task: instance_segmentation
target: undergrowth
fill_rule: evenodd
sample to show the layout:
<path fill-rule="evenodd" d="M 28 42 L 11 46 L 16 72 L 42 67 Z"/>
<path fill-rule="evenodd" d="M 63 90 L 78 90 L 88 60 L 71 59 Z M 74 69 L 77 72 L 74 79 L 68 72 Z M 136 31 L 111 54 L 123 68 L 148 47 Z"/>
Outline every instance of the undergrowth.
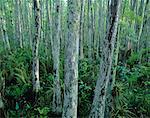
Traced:
<path fill-rule="evenodd" d="M 32 90 L 32 72 L 31 74 L 32 66 L 32 53 L 30 49 L 17 49 L 17 50 L 5 53 L 7 52 L 0 50 L 0 70 L 1 84 L 3 77 L 5 81 L 2 83 L 5 84 L 5 88 L 1 88 L 1 91 L 4 91 L 2 96 L 4 101 L 6 114 L 10 117 L 29 117 L 31 118 L 36 116 L 45 117 L 52 116 L 52 112 L 51 108 L 52 104 L 53 86 L 53 81 L 54 77 L 53 76 L 52 65 L 53 63 L 51 58 L 45 58 L 41 52 L 40 61 L 40 79 L 41 89 L 39 93 L 37 98 L 34 98 L 35 94 Z M 112 92 L 113 100 L 113 105 L 111 106 L 112 110 L 111 116 L 115 118 L 124 117 L 139 117 L 144 116 L 142 117 L 150 116 L 150 85 L 150 67 L 149 63 L 145 63 L 143 56 L 139 66 L 137 62 L 139 56 L 136 54 L 132 54 L 130 58 L 129 58 L 127 62 L 127 66 L 125 66 L 120 62 L 117 67 L 116 83 L 114 87 Z M 91 105 L 94 95 L 94 91 L 96 80 L 98 77 L 99 69 L 99 65 L 98 60 L 91 63 L 88 59 L 84 59 L 79 61 L 79 82 L 78 115 L 83 117 L 89 114 Z M 63 85 L 64 73 L 63 68 L 64 62 L 64 58 L 65 57 L 61 56 L 60 69 L 60 74 L 62 90 L 62 98 L 63 96 Z"/>

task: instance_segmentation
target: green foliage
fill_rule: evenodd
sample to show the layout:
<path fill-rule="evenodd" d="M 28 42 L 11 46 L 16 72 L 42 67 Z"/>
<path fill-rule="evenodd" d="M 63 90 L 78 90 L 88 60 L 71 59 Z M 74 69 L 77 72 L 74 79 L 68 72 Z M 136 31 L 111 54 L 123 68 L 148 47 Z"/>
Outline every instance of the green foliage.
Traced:
<path fill-rule="evenodd" d="M 52 96 L 52 95 L 53 75 L 51 74 L 52 70 L 48 70 L 52 68 L 51 65 L 51 61 L 47 62 L 45 58 L 40 57 L 40 63 L 41 89 L 42 87 L 40 94 L 39 92 L 39 96 L 44 96 L 44 99 L 43 97 L 39 97 L 38 102 L 39 100 L 39 104 L 34 98 L 34 93 L 32 90 L 32 72 L 31 74 L 32 66 L 32 59 L 31 50 L 29 49 L 19 49 L 14 51 L 14 50 L 6 55 L 3 54 L 6 52 L 1 51 L 0 55 L 1 69 L 0 67 L 1 71 L 0 77 L 6 78 L 5 79 L 5 97 L 4 95 L 5 103 L 5 108 L 10 118 L 11 117 L 30 116 L 43 115 L 45 116 L 51 110 L 49 110 L 47 105 L 51 104 Z M 34 107 L 38 108 L 34 112 L 30 112 Z M 44 101 L 46 100 L 47 102 Z"/>
<path fill-rule="evenodd" d="M 97 77 L 98 77 L 96 73 L 98 73 L 99 67 L 99 63 L 97 61 L 93 61 L 93 63 L 89 62 L 91 61 L 87 59 L 84 59 L 79 61 L 79 95 L 78 93 L 79 99 L 79 103 L 78 103 L 80 110 L 79 108 L 79 112 L 80 116 L 87 116 L 89 114 L 90 110 L 90 106 L 91 106 L 94 94 L 94 89 Z"/>
<path fill-rule="evenodd" d="M 122 31 L 120 33 L 122 38 L 128 38 L 126 39 L 130 40 L 134 42 L 137 42 L 137 36 L 138 36 L 135 31 L 133 27 L 129 27 L 130 24 L 127 22 L 126 23 L 126 19 L 122 18 L 120 22 L 121 28 L 122 26 Z"/>
<path fill-rule="evenodd" d="M 126 19 L 127 20 L 132 23 L 135 22 L 135 19 L 139 25 L 142 21 L 142 17 L 138 15 L 135 14 L 135 12 L 128 8 L 125 10 L 124 16 Z"/>
<path fill-rule="evenodd" d="M 112 113 L 112 117 L 115 118 L 126 117 L 131 118 L 137 116 L 132 112 L 131 112 L 128 106 L 128 100 L 126 94 L 127 96 L 126 91 L 127 93 L 126 87 L 127 87 L 126 83 L 121 82 L 117 82 L 119 83 L 116 83 L 113 89 L 112 93 L 113 99 L 112 97 L 113 103 L 113 104 L 112 108 L 113 106 L 112 110 L 113 108 Z"/>
<path fill-rule="evenodd" d="M 88 85 L 82 81 L 80 81 L 79 84 L 79 107 L 82 109 L 79 109 L 79 113 L 84 116 L 85 116 L 89 113 L 91 104 L 92 104 L 92 100 L 91 102 L 92 98 L 91 100 L 92 92 L 92 88 L 91 87 L 93 86 L 89 85 Z"/>
<path fill-rule="evenodd" d="M 133 53 L 130 58 L 129 58 L 127 67 L 123 66 L 122 65 L 118 66 L 117 70 L 119 73 L 120 74 L 116 77 L 118 78 L 115 86 L 114 87 L 115 94 L 114 103 L 115 107 L 113 113 L 114 117 L 119 117 L 121 112 L 125 117 L 140 117 L 142 113 L 145 117 L 150 115 L 150 107 L 149 109 L 150 101 L 149 85 L 150 79 L 149 81 L 150 75 L 150 68 L 149 64 L 141 61 L 140 66 L 139 63 L 139 55 L 141 55 L 141 53 Z M 142 51 L 142 55 L 144 52 L 146 51 Z M 148 57 L 146 56 L 145 56 L 144 59 Z M 121 108 L 123 111 L 120 112 Z M 120 83 L 122 84 L 119 84 Z"/>
<path fill-rule="evenodd" d="M 31 81 L 32 76 L 31 72 L 32 66 L 32 61 L 31 50 L 27 49 L 20 49 L 11 52 L 4 56 L 3 51 L 1 51 L 1 59 L 0 57 L 1 65 L 1 72 L 0 76 L 5 78 L 6 87 L 5 90 L 5 97 L 4 95 L 6 109 L 10 117 L 17 117 L 24 116 L 35 117 L 39 116 L 43 118 L 47 118 L 51 112 L 51 106 L 53 91 L 53 80 L 54 78 L 52 68 L 52 61 L 49 59 L 47 60 L 41 56 L 40 59 L 40 75 L 41 91 L 39 92 L 39 96 L 37 101 L 31 100 L 33 99 L 26 95 L 32 93 L 32 79 Z M 150 102 L 150 96 L 148 86 L 150 86 L 150 82 L 148 79 L 150 76 L 150 69 L 148 64 L 142 61 L 140 65 L 137 63 L 139 59 L 139 55 L 143 55 L 142 60 L 144 60 L 148 57 L 144 54 L 149 50 L 146 49 L 140 53 L 133 53 L 129 58 L 127 67 L 120 64 L 117 68 L 117 73 L 119 73 L 117 76 L 117 81 L 114 87 L 112 92 L 114 105 L 109 107 L 112 107 L 112 117 L 116 118 L 123 117 L 137 117 L 141 114 L 145 114 L 145 116 L 148 116 L 150 112 L 149 106 Z M 80 116 L 86 116 L 90 111 L 90 106 L 91 106 L 94 94 L 94 89 L 97 77 L 99 76 L 95 73 L 98 73 L 99 67 L 99 61 L 94 61 L 91 63 L 89 59 L 84 59 L 79 61 L 79 112 Z M 64 76 L 62 71 L 63 69 L 64 57 L 61 57 L 61 62 L 60 67 L 61 65 L 60 73 L 61 71 L 61 79 Z"/>
<path fill-rule="evenodd" d="M 46 117 L 47 115 L 50 110 L 48 107 L 44 107 L 42 108 L 37 108 L 36 110 L 39 112 L 40 116 L 41 117 L 48 118 Z"/>
<path fill-rule="evenodd" d="M 129 65 L 133 65 L 139 63 L 143 63 L 144 65 L 145 61 L 147 65 L 148 64 L 150 64 L 146 62 L 147 59 L 148 61 L 149 55 L 150 57 L 149 51 L 150 53 L 150 48 L 145 48 L 147 49 L 142 49 L 141 51 L 137 53 L 136 51 L 136 53 L 132 53 L 132 54 L 127 61 L 127 62 Z"/>

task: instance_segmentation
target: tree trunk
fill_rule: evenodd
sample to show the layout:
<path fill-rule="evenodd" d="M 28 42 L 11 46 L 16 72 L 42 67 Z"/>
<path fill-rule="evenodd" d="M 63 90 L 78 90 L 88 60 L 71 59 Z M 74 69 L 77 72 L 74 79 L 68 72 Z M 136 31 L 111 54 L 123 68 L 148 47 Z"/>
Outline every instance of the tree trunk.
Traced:
<path fill-rule="evenodd" d="M 67 24 L 68 32 L 66 43 L 65 60 L 65 82 L 64 99 L 63 113 L 62 117 L 65 118 L 77 118 L 77 110 L 78 92 L 78 62 L 79 44 L 79 0 L 68 0 L 68 15 Z"/>
<path fill-rule="evenodd" d="M 5 78 L 1 77 L 0 80 L 0 118 L 5 118 L 6 116 L 4 108 L 4 103 L 3 98 L 5 94 L 4 95 L 5 89 Z"/>
<path fill-rule="evenodd" d="M 4 19 L 3 18 L 2 16 L 0 19 L 0 24 L 1 24 L 0 28 L 1 26 L 1 31 L 4 44 L 4 46 L 6 50 L 10 50 L 10 44 L 8 39 L 8 35 L 6 29 L 6 23 Z"/>
<path fill-rule="evenodd" d="M 34 29 L 35 29 L 33 41 L 32 45 L 32 49 L 33 63 L 32 67 L 33 81 L 33 90 L 36 92 L 38 92 L 40 88 L 39 73 L 39 63 L 38 50 L 39 46 L 40 34 L 40 11 L 39 0 L 33 0 L 33 4 L 34 14 L 35 24 Z"/>
<path fill-rule="evenodd" d="M 84 58 L 83 49 L 83 27 L 84 17 L 83 19 L 84 15 L 84 6 L 85 2 L 86 1 L 82 0 L 81 3 L 80 17 L 80 22 L 79 35 L 79 55 L 80 59 L 83 59 Z"/>
<path fill-rule="evenodd" d="M 119 35 L 120 30 L 120 26 L 118 26 L 118 32 L 117 36 L 118 35 L 117 37 L 116 48 L 115 54 L 114 58 L 115 56 L 114 64 L 113 77 L 112 78 L 111 89 L 113 89 L 114 84 L 115 86 L 116 75 L 118 62 L 119 53 L 120 45 L 120 33 Z"/>
<path fill-rule="evenodd" d="M 61 3 L 60 0 L 57 0 L 55 3 L 55 15 L 54 20 L 55 18 L 54 25 L 54 30 L 53 34 L 54 32 L 53 43 L 52 47 L 53 53 L 53 67 L 54 79 L 53 98 L 53 106 L 52 108 L 53 112 L 57 113 L 57 114 L 61 113 L 62 109 L 61 91 L 59 74 L 59 68 L 60 58 L 59 60 L 60 54 L 60 29 L 61 31 L 60 26 L 60 11 L 61 5 L 60 7 Z"/>
<path fill-rule="evenodd" d="M 19 4 L 20 6 L 20 0 L 15 0 L 15 6 L 16 4 L 15 8 L 15 12 L 16 22 L 16 35 L 17 39 L 19 42 L 20 49 L 21 48 L 23 48 L 23 43 L 21 33 L 21 16 L 20 9 Z"/>
<path fill-rule="evenodd" d="M 52 20 L 51 13 L 52 11 L 51 6 L 51 2 L 46 1 L 47 5 L 46 3 L 46 10 L 47 14 L 46 12 L 47 16 L 48 27 L 48 31 L 49 35 L 48 35 L 50 42 L 50 44 L 51 48 L 53 44 L 52 35 Z M 53 56 L 53 52 L 52 48 L 48 49 L 51 50 Z M 50 57 L 51 59 L 51 56 Z"/>
<path fill-rule="evenodd" d="M 145 14 L 146 6 L 147 5 L 149 0 L 145 0 L 144 2 L 143 0 L 143 4 L 142 7 L 143 5 L 142 13 L 141 18 L 142 16 L 142 22 L 141 22 L 138 36 L 138 50 L 137 50 L 139 53 L 141 46 L 140 47 L 141 40 L 140 42 L 141 38 L 141 37 L 143 29 L 144 18 Z M 141 1 L 141 3 L 142 3 L 142 2 Z"/>
<path fill-rule="evenodd" d="M 104 1 L 101 1 L 97 0 L 98 4 L 97 2 L 98 6 L 98 35 L 97 33 L 98 37 L 97 35 L 98 38 L 97 43 L 96 47 L 97 45 L 96 49 L 97 47 L 96 51 L 96 55 L 97 59 L 99 59 L 101 51 L 101 43 L 104 38 L 104 30 L 105 24 L 104 26 L 105 22 L 105 18 L 104 14 L 105 14 L 103 10 L 104 10 Z"/>
<path fill-rule="evenodd" d="M 10 45 L 7 32 L 6 23 L 5 10 L 5 4 L 0 3 L 2 4 L 0 4 L 1 10 L 0 8 L 1 12 L 0 23 L 0 27 L 3 41 L 5 50 L 9 50 L 10 52 Z"/>
<path fill-rule="evenodd" d="M 107 92 L 106 94 L 109 84 L 110 77 L 111 75 L 112 63 L 114 50 L 114 46 L 116 38 L 117 31 L 119 19 L 120 1 L 116 0 L 111 0 L 109 5 L 109 24 L 107 33 L 106 38 L 103 43 L 103 47 L 101 60 L 100 67 L 100 76 L 97 82 L 95 90 L 95 94 L 93 102 L 92 107 L 90 114 L 90 118 L 104 118 L 105 107 L 105 103 Z"/>
<path fill-rule="evenodd" d="M 88 0 L 88 42 L 87 40 L 88 46 L 88 57 L 91 61 L 92 59 L 92 16 L 91 18 L 92 14 L 91 16 L 92 12 L 91 13 L 92 9 L 92 7 L 91 3 L 92 5 L 91 0 Z"/>
<path fill-rule="evenodd" d="M 29 4 L 28 2 L 28 8 L 29 12 L 27 17 L 28 21 L 28 26 L 29 30 L 28 28 L 29 38 L 29 42 L 31 50 L 32 48 L 32 43 L 33 35 L 32 37 L 33 33 L 32 26 L 33 21 L 33 17 L 32 12 L 33 14 L 32 9 Z"/>

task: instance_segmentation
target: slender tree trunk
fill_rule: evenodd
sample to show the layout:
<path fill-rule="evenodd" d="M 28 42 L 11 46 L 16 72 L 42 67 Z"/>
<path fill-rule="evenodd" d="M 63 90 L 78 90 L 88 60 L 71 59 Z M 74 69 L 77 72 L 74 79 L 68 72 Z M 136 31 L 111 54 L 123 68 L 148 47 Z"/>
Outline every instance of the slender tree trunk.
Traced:
<path fill-rule="evenodd" d="M 4 36 L 3 30 L 2 27 L 2 17 L 0 20 L 0 26 L 1 34 L 3 42 L 3 47 L 6 51 L 7 50 L 6 43 Z"/>
<path fill-rule="evenodd" d="M 19 4 L 20 6 L 20 0 L 15 0 L 15 6 L 16 4 L 15 8 L 15 12 L 16 22 L 16 35 L 17 39 L 19 42 L 20 49 L 21 48 L 23 48 L 23 43 L 21 33 L 21 22 L 20 11 L 19 7 L 20 9 Z"/>
<path fill-rule="evenodd" d="M 20 30 L 21 28 L 20 32 L 20 36 L 22 40 L 22 45 L 25 46 L 27 41 L 26 42 L 25 38 L 26 26 L 28 25 L 25 25 L 25 20 L 26 20 L 24 16 L 23 9 L 24 9 L 24 5 L 22 0 L 18 0 L 19 2 L 18 1 L 19 5 L 19 8 L 18 6 L 19 10 L 20 17 L 19 21 L 20 19 L 19 23 L 20 21 Z"/>
<path fill-rule="evenodd" d="M 116 45 L 115 58 L 114 62 L 115 60 L 114 64 L 113 77 L 112 78 L 111 89 L 113 89 L 114 84 L 115 86 L 116 74 L 118 62 L 119 53 L 120 43 L 120 33 L 119 35 L 120 29 L 120 25 L 118 28 L 118 32 L 117 36 L 118 34 L 117 38 L 118 36 Z"/>
<path fill-rule="evenodd" d="M 85 2 L 86 1 L 82 0 L 81 3 L 80 17 L 80 22 L 79 35 L 79 55 L 80 59 L 83 59 L 84 58 L 83 49 L 83 27 L 84 17 L 83 19 L 84 15 L 84 8 Z"/>
<path fill-rule="evenodd" d="M 60 25 L 60 11 L 61 5 L 60 7 L 61 3 L 60 0 L 57 0 L 55 3 L 55 15 L 54 19 L 55 19 L 54 23 L 55 21 L 54 26 L 54 35 L 52 48 L 53 52 L 53 65 L 54 79 L 53 98 L 53 108 L 52 106 L 53 112 L 54 112 L 58 114 L 61 113 L 62 109 L 61 91 L 59 74 L 59 68 L 60 58 L 59 60 L 60 54 L 60 30 L 61 32 Z"/>
<path fill-rule="evenodd" d="M 51 0 L 49 3 L 47 0 L 46 9 L 47 14 L 48 26 L 48 31 L 49 35 L 48 36 L 50 40 L 50 44 L 51 48 L 53 44 L 53 37 L 52 34 L 53 36 L 52 31 L 52 14 L 51 16 L 52 12 L 52 8 L 51 4 L 52 6 Z M 52 48 L 49 49 L 50 50 L 51 50 L 53 56 L 54 53 Z M 50 57 L 52 57 L 51 55 Z"/>
<path fill-rule="evenodd" d="M 28 23 L 28 28 L 27 32 L 28 30 L 29 39 L 29 43 L 31 50 L 32 48 L 32 43 L 33 35 L 32 37 L 33 33 L 32 27 L 33 19 L 32 12 L 33 14 L 32 9 L 29 2 L 27 6 L 28 8 L 28 13 L 27 17 Z"/>
<path fill-rule="evenodd" d="M 0 94 L 0 116 L 1 118 L 5 118 L 4 109 L 4 104 L 1 93 Z"/>
<path fill-rule="evenodd" d="M 120 31 L 120 26 L 118 26 L 117 40 L 116 44 L 116 48 L 114 56 L 115 60 L 114 58 L 114 66 L 112 78 L 112 82 L 110 82 L 110 86 L 111 96 L 110 94 L 111 98 L 110 97 L 109 102 L 111 106 L 111 112 L 109 113 L 110 117 L 113 117 L 113 111 L 115 107 L 115 101 L 114 103 L 115 99 L 114 96 L 112 96 L 113 87 L 115 86 L 116 76 L 117 69 L 118 63 L 119 52 L 120 46 L 120 33 L 119 35 Z"/>
<path fill-rule="evenodd" d="M 91 0 L 88 0 L 88 43 L 87 41 L 88 47 L 88 57 L 91 61 L 92 59 L 92 20 L 91 15 L 92 17 L 91 12 L 92 7 L 91 3 L 92 5 Z"/>
<path fill-rule="evenodd" d="M 62 117 L 65 118 L 77 118 L 77 110 L 78 92 L 78 62 L 79 44 L 79 10 L 80 12 L 79 5 L 79 0 L 68 0 L 68 16 L 67 23 L 68 33 L 66 43 L 65 60 L 65 82 L 64 99 L 63 113 Z"/>
<path fill-rule="evenodd" d="M 43 17 L 44 6 L 43 2 L 45 1 L 41 0 L 39 1 L 40 3 L 40 19 L 41 23 L 40 34 L 40 38 L 41 42 L 43 42 L 44 36 L 44 30 Z"/>
<path fill-rule="evenodd" d="M 34 14 L 35 24 L 34 29 L 35 29 L 33 41 L 32 45 L 32 49 L 33 63 L 32 67 L 33 81 L 33 90 L 37 92 L 38 92 L 40 88 L 39 73 L 39 63 L 38 50 L 39 46 L 40 34 L 40 7 L 39 0 L 33 0 L 33 4 Z"/>
<path fill-rule="evenodd" d="M 5 80 L 2 76 L 0 79 L 0 91 L 1 89 L 0 94 L 0 118 L 5 118 L 6 116 L 4 108 L 4 103 L 3 99 L 4 93 L 5 89 L 4 91 L 5 87 Z"/>
<path fill-rule="evenodd" d="M 135 0 L 131 0 L 129 5 L 130 5 L 132 11 L 136 14 L 136 12 L 137 2 L 139 1 Z M 126 52 L 133 50 L 134 45 L 131 39 L 130 38 L 126 38 L 128 39 L 127 42 L 127 47 L 128 45 Z M 136 31 L 135 27 L 136 25 L 136 20 L 137 19 L 133 18 L 132 22 L 128 24 L 130 28 L 131 27 L 133 30 L 135 34 Z M 128 63 L 125 63 L 125 67 L 127 64 Z M 126 58 L 126 57 L 125 56 L 125 58 Z M 126 61 L 126 60 L 125 59 L 125 61 Z"/>
<path fill-rule="evenodd" d="M 143 6 L 142 13 L 141 18 L 142 16 L 142 22 L 141 22 L 138 36 L 138 53 L 140 50 L 140 44 L 141 40 L 140 42 L 141 38 L 141 37 L 143 29 L 144 18 L 145 14 L 146 6 L 147 5 L 149 0 L 145 0 L 142 2 L 144 2 L 142 6 Z"/>
<path fill-rule="evenodd" d="M 105 25 L 104 20 L 105 22 L 104 13 L 104 2 L 102 1 L 98 1 L 100 0 L 97 1 L 98 3 L 97 2 L 98 6 L 98 35 L 97 33 L 98 37 L 97 35 L 98 38 L 97 43 L 96 47 L 97 45 L 97 49 L 96 52 L 97 50 L 96 54 L 97 60 L 100 56 L 101 48 L 101 43 L 104 37 L 104 27 L 105 27 L 104 23 Z"/>
<path fill-rule="evenodd" d="M 5 16 L 4 11 L 4 9 L 2 5 L 1 7 L 2 9 L 1 10 L 2 16 L 1 14 L 0 21 L 0 25 L 2 37 L 5 49 L 8 50 L 10 50 L 10 45 L 7 32 L 6 26 L 6 22 L 4 18 L 4 14 Z"/>
<path fill-rule="evenodd" d="M 145 46 L 143 47 L 147 48 L 150 48 L 149 34 L 150 28 L 150 17 L 146 17 L 145 20 L 145 24 L 144 24 L 146 35 Z M 148 11 L 149 9 L 149 7 L 148 7 L 150 3 L 149 4 L 150 0 L 147 0 L 147 1 L 146 5 L 147 3 L 146 7 L 146 11 Z M 146 59 L 149 64 L 150 62 L 150 58 L 149 55 Z M 149 53 L 148 49 L 146 52 L 147 56 Z M 146 13 L 147 13 L 148 12 L 146 12 Z"/>
<path fill-rule="evenodd" d="M 47 20 L 45 24 L 46 29 L 45 27 L 46 31 L 45 32 L 45 37 L 44 44 L 45 48 L 44 48 L 46 59 L 48 60 L 49 55 L 48 54 L 49 38 L 49 28 L 48 23 L 49 23 L 48 19 L 45 20 Z M 47 14 L 47 10 L 50 10 L 48 8 L 48 4 L 49 4 L 48 0 L 45 2 L 46 10 L 46 16 Z M 48 17 L 48 16 L 47 15 L 47 17 Z"/>
<path fill-rule="evenodd" d="M 100 76 L 97 82 L 95 90 L 95 94 L 93 102 L 92 107 L 90 114 L 90 118 L 104 118 L 105 107 L 105 103 L 107 92 L 106 94 L 109 84 L 109 82 L 111 74 L 112 64 L 114 49 L 114 45 L 116 38 L 117 31 L 119 19 L 120 2 L 122 1 L 116 0 L 111 0 L 109 5 L 109 24 L 107 33 L 106 38 L 103 43 L 104 44 L 103 47 L 101 60 L 100 67 Z"/>
<path fill-rule="evenodd" d="M 15 13 L 17 12 L 15 12 L 14 0 L 12 2 L 13 7 L 12 7 L 14 10 L 12 10 L 12 20 L 13 32 L 13 39 L 17 42 L 16 38 L 17 40 L 16 35 L 16 20 Z"/>
<path fill-rule="evenodd" d="M 29 47 L 33 45 L 30 45 L 30 42 L 31 38 L 30 40 L 31 34 L 30 29 L 31 31 L 30 26 L 29 22 L 30 24 L 30 18 L 29 20 L 30 16 L 29 14 L 30 10 L 28 3 L 29 4 L 28 2 L 24 0 L 23 2 L 22 0 L 22 14 L 23 24 L 22 22 L 23 26 L 23 28 L 22 26 L 23 30 L 22 34 L 23 32 L 23 37 L 24 45 L 25 45 L 30 48 L 32 47 Z"/>
<path fill-rule="evenodd" d="M 10 50 L 10 44 L 8 38 L 8 37 L 6 29 L 5 21 L 2 17 L 0 20 L 1 26 L 1 31 L 4 44 L 4 46 L 6 50 Z"/>

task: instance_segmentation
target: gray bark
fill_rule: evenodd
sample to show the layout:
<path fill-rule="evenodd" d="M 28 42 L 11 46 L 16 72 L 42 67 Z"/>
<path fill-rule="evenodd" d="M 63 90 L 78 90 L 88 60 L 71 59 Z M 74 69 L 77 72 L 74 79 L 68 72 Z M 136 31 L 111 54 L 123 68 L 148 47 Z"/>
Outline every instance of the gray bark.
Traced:
<path fill-rule="evenodd" d="M 33 41 L 32 45 L 32 49 L 33 63 L 32 67 L 33 81 L 33 90 L 36 92 L 38 92 L 40 88 L 39 73 L 39 63 L 38 50 L 39 46 L 40 34 L 40 9 L 39 0 L 33 0 L 33 4 L 34 14 L 35 24 L 34 29 L 35 29 Z"/>
<path fill-rule="evenodd" d="M 20 0 L 15 0 L 15 3 L 13 3 L 17 6 L 15 6 L 15 10 L 16 24 L 16 35 L 17 39 L 19 42 L 20 49 L 21 48 L 23 48 L 23 43 L 21 33 L 22 32 L 21 27 L 21 16 L 20 9 L 19 4 L 20 6 Z"/>
<path fill-rule="evenodd" d="M 105 18 L 104 13 L 105 15 L 104 10 L 104 1 L 99 1 L 101 2 L 97 1 L 98 3 L 97 2 L 98 6 L 98 32 L 97 36 L 98 34 L 98 39 L 96 44 L 97 48 L 97 55 L 96 53 L 97 60 L 100 56 L 101 48 L 101 44 L 100 44 L 104 38 L 104 34 L 105 30 L 104 32 L 105 28 L 105 24 L 104 26 L 105 22 Z"/>
<path fill-rule="evenodd" d="M 62 117 L 65 118 L 77 118 L 77 110 L 78 92 L 78 62 L 79 44 L 79 8 L 79 0 L 68 0 L 68 16 L 67 23 L 68 33 L 66 41 L 65 61 L 65 80 L 64 100 L 63 113 Z"/>
<path fill-rule="evenodd" d="M 8 35 L 6 29 L 6 25 L 5 21 L 1 16 L 0 21 L 1 27 L 0 25 L 1 29 L 2 37 L 5 49 L 8 50 L 10 50 L 10 44 L 8 39 Z"/>
<path fill-rule="evenodd" d="M 120 33 L 119 35 L 120 30 L 120 26 L 118 26 L 118 32 L 117 36 L 118 35 L 117 37 L 116 48 L 115 54 L 114 58 L 115 56 L 114 65 L 113 76 L 112 79 L 111 88 L 112 90 L 115 84 L 116 78 L 117 67 L 118 63 L 119 52 L 120 46 Z"/>
<path fill-rule="evenodd" d="M 28 13 L 29 11 L 27 18 L 28 22 L 28 26 L 29 30 L 28 28 L 29 41 L 30 47 L 32 50 L 32 43 L 33 35 L 32 37 L 33 33 L 32 26 L 33 21 L 33 17 L 32 12 L 33 14 L 32 9 L 32 7 L 31 9 L 29 2 L 28 4 Z"/>
<path fill-rule="evenodd" d="M 17 0 L 19 1 L 18 4 L 19 2 L 19 7 L 20 19 L 19 24 L 20 22 L 20 36 L 22 40 L 22 45 L 25 46 L 26 44 L 25 36 L 26 30 L 26 26 L 27 26 L 25 22 L 26 19 L 23 11 L 24 7 L 23 1 L 21 0 Z M 27 42 L 28 42 L 28 41 L 27 40 Z"/>
<path fill-rule="evenodd" d="M 49 4 L 47 0 L 46 9 L 47 14 L 48 26 L 48 31 L 49 35 L 48 35 L 50 42 L 50 46 L 52 47 L 53 43 L 53 39 L 52 34 L 53 36 L 52 31 L 52 5 L 51 0 Z M 48 50 L 51 50 L 53 56 L 53 49 L 51 48 Z M 51 56 L 50 57 L 51 59 Z"/>
<path fill-rule="evenodd" d="M 54 32 L 53 43 L 52 47 L 53 53 L 53 66 L 54 80 L 53 95 L 53 106 L 52 108 L 53 112 L 57 113 L 57 114 L 61 113 L 62 109 L 61 91 L 59 76 L 59 68 L 60 58 L 59 60 L 60 54 L 60 29 L 61 31 L 60 26 L 60 15 L 61 17 L 60 12 L 61 4 L 60 0 L 57 0 L 55 3 L 55 13 L 54 20 L 55 18 L 54 23 L 54 30 L 53 34 Z"/>
<path fill-rule="evenodd" d="M 91 0 L 88 0 L 88 57 L 91 61 L 92 59 L 92 19 L 91 15 L 92 17 L 92 11 L 91 13 L 92 9 L 92 7 L 91 3 L 92 5 Z"/>
<path fill-rule="evenodd" d="M 83 19 L 84 15 L 84 10 L 85 0 L 82 0 L 81 3 L 80 17 L 80 22 L 79 35 L 79 53 L 80 59 L 83 59 L 84 58 L 83 49 L 83 27 L 84 17 Z"/>
<path fill-rule="evenodd" d="M 5 15 L 3 6 L 1 6 L 1 12 L 2 14 L 0 18 L 0 25 L 2 37 L 5 49 L 8 50 L 10 50 L 10 45 L 7 32 L 6 26 L 6 22 L 4 18 Z"/>
<path fill-rule="evenodd" d="M 109 6 L 109 24 L 107 34 L 105 39 L 103 43 L 104 44 L 103 47 L 101 60 L 100 67 L 100 76 L 97 81 L 95 90 L 95 94 L 89 118 L 104 118 L 105 106 L 105 104 L 107 92 L 108 87 L 111 74 L 112 64 L 114 50 L 114 46 L 116 38 L 117 30 L 119 19 L 120 2 L 122 1 L 118 0 L 111 0 Z"/>
<path fill-rule="evenodd" d="M 147 0 L 143 1 L 143 5 L 141 6 L 143 6 L 142 13 L 141 18 L 142 16 L 142 22 L 141 22 L 138 36 L 138 51 L 140 51 L 140 46 L 141 40 L 140 42 L 141 38 L 141 37 L 143 29 L 144 18 L 145 14 L 146 6 L 148 4 L 148 0 L 146 1 Z"/>

